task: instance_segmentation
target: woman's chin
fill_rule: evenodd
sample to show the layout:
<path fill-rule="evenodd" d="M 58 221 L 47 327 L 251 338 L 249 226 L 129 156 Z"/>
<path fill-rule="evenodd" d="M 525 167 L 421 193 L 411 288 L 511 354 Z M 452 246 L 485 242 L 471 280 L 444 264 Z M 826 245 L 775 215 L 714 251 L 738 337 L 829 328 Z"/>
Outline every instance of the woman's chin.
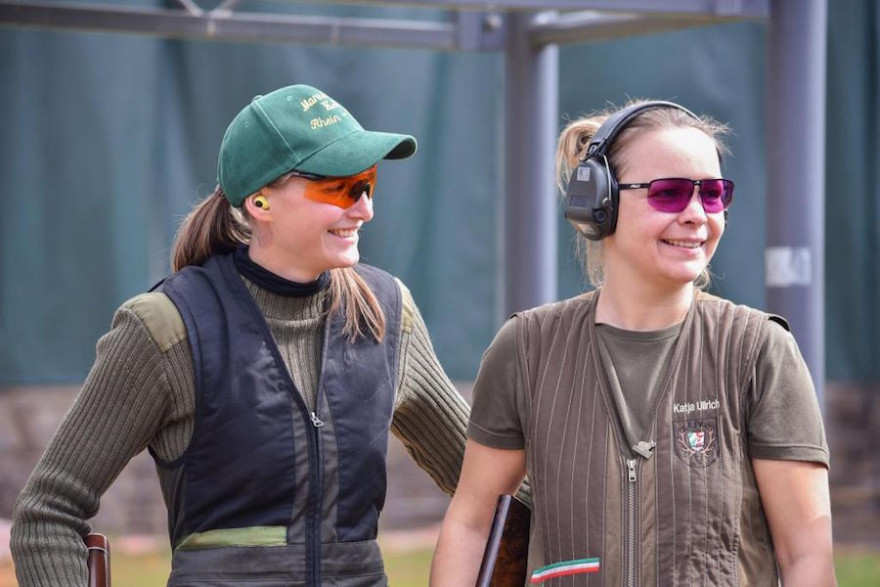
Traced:
<path fill-rule="evenodd" d="M 332 268 L 346 268 L 351 267 L 357 264 L 359 260 L 359 253 L 356 248 L 352 251 L 347 251 L 334 257 Z"/>
<path fill-rule="evenodd" d="M 670 268 L 670 270 L 664 272 L 666 281 L 672 284 L 682 286 L 693 284 L 702 274 L 705 267 L 702 263 L 698 265 Z"/>

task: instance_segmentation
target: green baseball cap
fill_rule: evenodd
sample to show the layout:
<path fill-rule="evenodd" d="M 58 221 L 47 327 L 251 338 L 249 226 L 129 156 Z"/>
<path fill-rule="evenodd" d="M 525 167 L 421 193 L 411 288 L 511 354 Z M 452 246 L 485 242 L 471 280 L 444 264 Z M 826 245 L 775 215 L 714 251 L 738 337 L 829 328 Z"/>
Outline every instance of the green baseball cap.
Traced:
<path fill-rule="evenodd" d="M 325 176 L 342 177 L 356 174 L 372 166 L 382 159 L 402 159 L 414 155 L 418 146 L 413 136 L 364 130 L 354 117 L 340 104 L 320 90 L 306 85 L 292 85 L 253 99 L 231 122 L 222 141 L 218 161 L 218 182 L 232 206 L 240 207 L 246 197 L 291 170 Z"/>

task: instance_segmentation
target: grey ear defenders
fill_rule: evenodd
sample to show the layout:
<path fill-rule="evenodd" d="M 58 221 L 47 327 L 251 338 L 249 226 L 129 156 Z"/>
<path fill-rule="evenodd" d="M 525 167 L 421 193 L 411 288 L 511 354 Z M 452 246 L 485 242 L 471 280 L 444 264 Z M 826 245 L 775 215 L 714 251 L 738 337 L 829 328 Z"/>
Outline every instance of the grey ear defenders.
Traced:
<path fill-rule="evenodd" d="M 581 224 L 584 235 L 591 240 L 600 240 L 614 233 L 616 226 L 619 195 L 617 178 L 608 161 L 607 154 L 620 132 L 639 114 L 646 110 L 658 108 L 671 108 L 681 110 L 697 120 L 698 118 L 693 112 L 673 102 L 661 101 L 650 101 L 624 108 L 608 118 L 600 127 L 592 138 L 584 158 L 573 171 L 566 191 L 564 215 L 566 219 Z"/>

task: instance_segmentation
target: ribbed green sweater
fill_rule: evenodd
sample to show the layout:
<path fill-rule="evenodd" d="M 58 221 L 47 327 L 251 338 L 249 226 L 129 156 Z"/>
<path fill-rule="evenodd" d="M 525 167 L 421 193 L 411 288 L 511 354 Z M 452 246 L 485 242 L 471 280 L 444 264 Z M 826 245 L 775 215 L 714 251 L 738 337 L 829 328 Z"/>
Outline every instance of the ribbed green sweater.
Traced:
<path fill-rule="evenodd" d="M 87 520 L 97 513 L 100 498 L 130 459 L 148 446 L 163 460 L 173 460 L 184 452 L 192 435 L 195 413 L 195 389 L 191 354 L 181 316 L 165 294 L 148 292 L 126 302 L 116 311 L 111 330 L 98 341 L 96 360 L 83 387 L 19 497 L 14 510 L 11 547 L 20 586 L 86 586 L 86 551 L 81 537 L 89 531 Z M 400 358 L 392 430 L 416 461 L 446 493 L 452 493 L 459 477 L 469 408 L 445 374 L 434 352 L 425 325 L 406 287 L 400 282 L 404 303 L 399 352 Z M 320 368 L 324 322 L 324 291 L 308 297 L 282 297 L 244 281 L 267 321 L 285 363 L 307 404 L 313 406 Z M 170 495 L 170 479 L 159 473 L 163 494 Z"/>

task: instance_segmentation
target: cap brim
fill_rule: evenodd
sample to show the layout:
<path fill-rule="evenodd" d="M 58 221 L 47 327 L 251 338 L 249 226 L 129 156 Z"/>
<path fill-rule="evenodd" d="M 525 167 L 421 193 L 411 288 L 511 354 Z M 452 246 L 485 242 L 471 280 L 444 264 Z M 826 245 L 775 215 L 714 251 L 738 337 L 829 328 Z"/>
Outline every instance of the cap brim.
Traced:
<path fill-rule="evenodd" d="M 336 177 L 353 175 L 371 167 L 383 159 L 403 159 L 411 156 L 417 151 L 417 143 L 414 137 L 407 135 L 361 130 L 357 130 L 343 137 L 311 155 L 296 165 L 295 169 L 303 172 Z"/>

